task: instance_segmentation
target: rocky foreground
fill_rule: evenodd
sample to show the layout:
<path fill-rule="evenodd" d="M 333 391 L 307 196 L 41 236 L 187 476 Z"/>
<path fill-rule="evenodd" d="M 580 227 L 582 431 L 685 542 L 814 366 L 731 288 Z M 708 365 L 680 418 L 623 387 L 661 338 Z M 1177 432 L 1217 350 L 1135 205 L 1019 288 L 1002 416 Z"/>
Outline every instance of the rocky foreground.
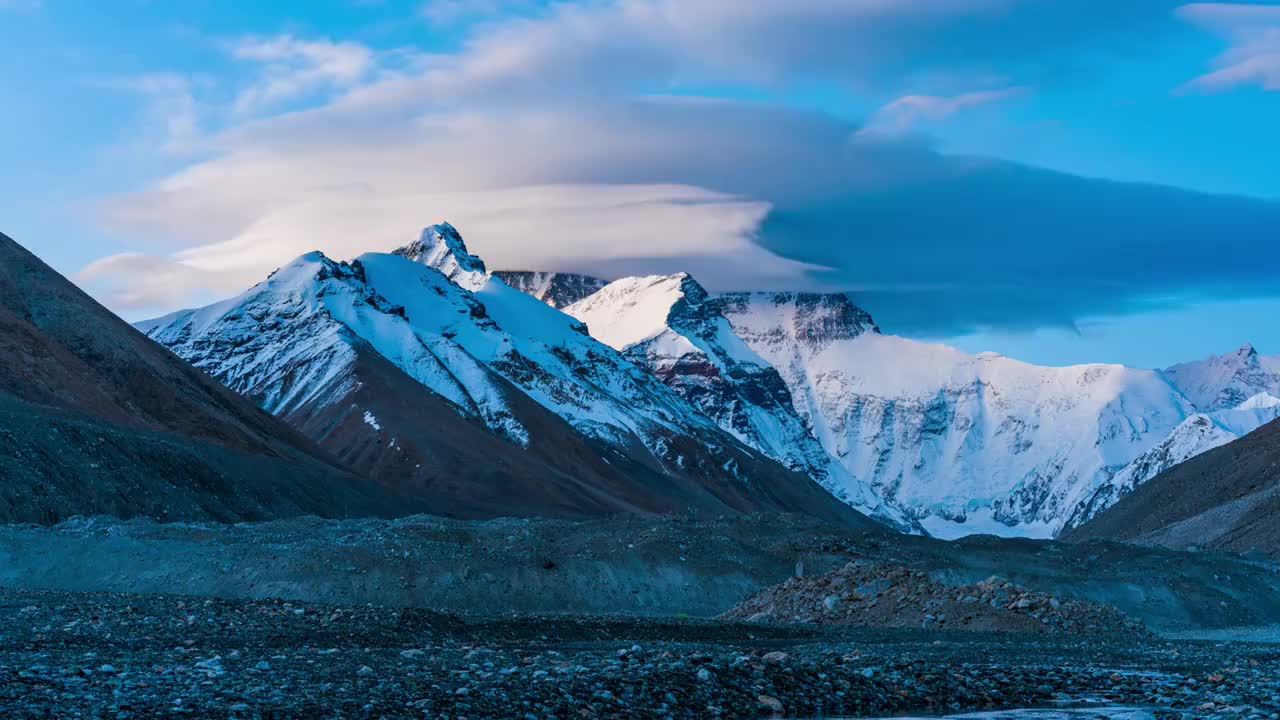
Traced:
<path fill-rule="evenodd" d="M 828 573 L 811 577 L 795 577 L 759 592 L 722 615 L 725 619 L 753 622 L 795 622 L 855 626 L 962 630 L 977 632 L 1044 632 L 1083 635 L 1146 635 L 1146 627 L 1109 605 L 1074 599 L 1061 599 L 1048 593 L 1033 591 L 997 576 L 969 585 L 944 585 L 924 573 L 909 568 L 857 560 Z"/>
<path fill-rule="evenodd" d="M 2 590 L 0 594 L 0 718 L 561 718 L 830 717 L 1039 706 L 1055 702 L 1098 701 L 1152 707 L 1159 718 L 1280 718 L 1280 646 L 1159 641 L 1155 639 L 841 629 L 810 625 L 782 626 L 671 619 L 585 619 L 520 616 L 466 620 L 430 611 L 259 600 L 235 601 L 169 596 Z"/>

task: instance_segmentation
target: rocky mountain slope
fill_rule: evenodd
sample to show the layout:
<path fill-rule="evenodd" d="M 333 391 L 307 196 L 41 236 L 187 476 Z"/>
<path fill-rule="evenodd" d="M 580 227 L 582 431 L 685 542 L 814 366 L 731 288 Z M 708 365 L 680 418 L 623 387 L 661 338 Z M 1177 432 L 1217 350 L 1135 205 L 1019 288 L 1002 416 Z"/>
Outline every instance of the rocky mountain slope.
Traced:
<path fill-rule="evenodd" d="M 557 309 L 562 309 L 597 292 L 606 285 L 606 281 L 588 275 L 573 273 L 498 270 L 492 273 L 511 287 L 534 297 Z"/>
<path fill-rule="evenodd" d="M 736 334 L 720 310 L 720 305 L 688 274 L 621 279 L 565 309 L 566 313 L 583 321 L 593 335 L 663 381 L 706 416 L 747 445 L 812 478 L 857 509 L 905 531 L 917 529 L 908 516 L 889 504 L 866 484 L 858 481 L 818 443 L 806 421 L 797 414 L 791 393 L 777 370 L 748 347 Z"/>
<path fill-rule="evenodd" d="M 510 514 L 590 515 L 626 511 L 671 512 L 693 507 L 713 511 L 788 510 L 853 524 L 867 522 L 803 475 L 789 470 L 731 436 L 652 376 L 589 335 L 580 322 L 490 276 L 448 224 L 427 228 L 416 242 L 391 254 L 369 253 L 349 263 L 335 262 L 317 251 L 301 257 L 235 299 L 138 324 L 140 329 L 232 388 L 252 398 L 374 477 L 405 491 L 426 494 L 436 511 L 471 516 Z"/>
<path fill-rule="evenodd" d="M 1246 436 L 1192 458 L 1150 479 L 1104 512 L 1064 535 L 1068 540 L 1115 539 L 1176 548 L 1197 547 L 1223 548 L 1240 552 L 1258 550 L 1280 558 L 1280 421 L 1273 421 Z"/>
<path fill-rule="evenodd" d="M 147 515 L 164 519 L 248 520 L 309 513 L 329 516 L 394 514 L 422 509 L 421 505 L 393 498 L 376 485 L 357 479 L 295 431 L 218 384 L 130 327 L 12 240 L 0 234 L 0 520 L 50 522 L 76 514 Z"/>

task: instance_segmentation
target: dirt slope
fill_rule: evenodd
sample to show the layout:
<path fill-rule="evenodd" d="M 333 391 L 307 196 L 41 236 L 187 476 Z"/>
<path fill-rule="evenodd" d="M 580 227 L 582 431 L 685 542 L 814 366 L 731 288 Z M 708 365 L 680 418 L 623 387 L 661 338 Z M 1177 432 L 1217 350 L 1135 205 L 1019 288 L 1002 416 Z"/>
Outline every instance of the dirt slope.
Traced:
<path fill-rule="evenodd" d="M 295 431 L 212 380 L 135 330 L 5 235 L 0 235 L 0 473 L 0 520 L 50 522 L 76 514 L 108 512 L 124 516 L 144 514 L 164 519 L 261 519 L 309 513 L 325 516 L 392 515 L 426 509 L 419 503 L 402 502 L 368 481 L 360 480 Z"/>

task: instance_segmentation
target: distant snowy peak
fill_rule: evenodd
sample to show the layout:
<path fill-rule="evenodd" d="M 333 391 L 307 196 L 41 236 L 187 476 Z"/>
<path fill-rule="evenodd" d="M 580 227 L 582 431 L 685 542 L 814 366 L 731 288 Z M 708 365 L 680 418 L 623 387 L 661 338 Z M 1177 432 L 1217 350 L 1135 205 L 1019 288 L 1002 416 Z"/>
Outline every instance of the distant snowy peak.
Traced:
<path fill-rule="evenodd" d="M 1088 501 L 1081 504 L 1065 526 L 1071 528 L 1083 524 L 1113 505 L 1140 485 L 1162 473 L 1198 455 L 1238 439 L 1280 417 L 1280 399 L 1268 393 L 1259 393 L 1234 408 L 1191 415 L 1179 425 L 1159 444 L 1135 458 L 1131 463 L 1115 474 L 1109 482 L 1099 487 Z"/>
<path fill-rule="evenodd" d="M 575 273 L 505 270 L 493 271 L 493 275 L 513 288 L 525 293 L 557 309 L 561 309 L 586 298 L 605 287 L 607 281 L 588 275 Z"/>
<path fill-rule="evenodd" d="M 1280 357 L 1261 356 L 1251 344 L 1246 344 L 1234 352 L 1173 366 L 1164 371 L 1165 376 L 1202 412 L 1210 412 L 1237 407 L 1248 399 L 1262 393 L 1280 397 Z"/>
<path fill-rule="evenodd" d="M 831 342 L 851 339 L 867 333 L 880 333 L 870 314 L 857 305 L 847 293 L 767 292 L 736 292 L 721 294 L 720 299 L 723 313 L 731 322 L 738 333 L 754 346 L 754 341 L 787 341 L 795 346 L 811 350 L 818 350 Z"/>
<path fill-rule="evenodd" d="M 980 531 L 1008 535 L 1052 536 L 1090 489 L 1109 480 L 1111 473 L 1160 441 L 1194 410 L 1159 373 L 1111 366 L 1048 368 L 1022 363 L 994 354 L 971 355 L 946 346 L 881 335 L 870 316 L 844 294 L 734 293 L 721 296 L 724 312 L 738 335 L 781 374 L 792 394 L 798 412 L 830 455 L 838 459 L 849 476 L 870 484 L 886 498 L 918 519 L 930 533 L 948 538 Z"/>
<path fill-rule="evenodd" d="M 686 272 L 673 275 L 622 278 L 564 310 L 585 323 L 593 336 L 616 349 L 662 381 L 739 440 L 793 470 L 805 473 L 845 502 L 867 514 L 905 531 L 919 531 L 921 527 L 878 495 L 870 486 L 856 480 L 822 447 L 797 412 L 790 391 L 778 371 L 743 342 L 721 310 L 723 305 Z"/>
<path fill-rule="evenodd" d="M 609 284 L 594 294 L 566 308 L 567 313 L 586 323 L 593 337 L 621 351 L 629 351 L 643 344 L 646 351 L 674 358 L 689 353 L 700 353 L 718 360 L 748 360 L 764 364 L 737 340 L 704 289 L 687 273 L 665 276 L 627 277 Z M 704 347 L 705 343 L 730 342 L 733 348 Z"/>
<path fill-rule="evenodd" d="M 396 250 L 392 253 L 439 270 L 451 281 L 468 290 L 476 291 L 485 284 L 488 274 L 483 260 L 468 251 L 460 234 L 451 224 L 446 222 L 425 228 L 418 240 Z"/>

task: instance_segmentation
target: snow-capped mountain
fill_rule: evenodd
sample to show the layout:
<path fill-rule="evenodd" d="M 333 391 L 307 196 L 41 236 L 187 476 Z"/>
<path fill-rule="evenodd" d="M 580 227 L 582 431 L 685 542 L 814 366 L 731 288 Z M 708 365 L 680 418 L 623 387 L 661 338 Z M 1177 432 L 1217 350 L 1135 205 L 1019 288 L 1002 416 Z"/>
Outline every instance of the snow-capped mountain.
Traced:
<path fill-rule="evenodd" d="M 1176 427 L 1164 440 L 1138 457 L 1096 490 L 1087 501 L 1079 505 L 1064 527 L 1072 528 L 1083 524 L 1114 504 L 1141 484 L 1174 467 L 1198 455 L 1241 438 L 1268 423 L 1280 417 L 1280 399 L 1263 391 L 1233 408 L 1193 414 Z"/>
<path fill-rule="evenodd" d="M 492 273 L 513 288 L 530 295 L 557 309 L 562 309 L 597 292 L 607 284 L 604 280 L 589 275 L 574 273 L 500 270 Z"/>
<path fill-rule="evenodd" d="M 526 454 L 506 452 L 474 468 L 388 462 L 403 441 L 430 429 L 464 421 L 479 424 L 551 469 L 559 483 L 585 474 L 605 479 L 597 485 L 579 480 L 559 488 L 522 486 L 519 498 L 541 495 L 525 512 L 559 508 L 572 515 L 640 508 L 657 512 L 692 507 L 750 510 L 797 510 L 847 522 L 854 515 L 802 474 L 791 472 L 721 430 L 666 385 L 587 333 L 582 323 L 484 273 L 484 262 L 468 252 L 457 230 L 446 224 L 427 228 L 416 242 L 391 254 L 368 253 L 349 263 L 333 261 L 317 251 L 303 256 L 235 299 L 139 324 L 139 328 L 207 372 L 350 457 L 374 439 L 382 443 L 381 456 L 368 467 L 389 481 L 437 485 L 452 472 L 503 484 L 524 471 L 501 466 L 525 461 Z M 397 395 L 429 390 L 432 414 L 417 417 L 396 406 Z M 375 379 L 388 390 L 376 399 L 382 409 L 362 406 Z M 524 480 L 534 485 L 546 479 L 535 472 Z M 446 443 L 436 442 L 431 451 L 438 457 Z M 336 434 L 328 424 L 341 422 L 345 430 Z M 410 380 L 387 380 L 397 373 Z"/>
<path fill-rule="evenodd" d="M 908 516 L 882 500 L 874 490 L 853 478 L 819 443 L 795 409 L 790 390 L 776 370 L 737 337 L 719 305 L 689 274 L 676 275 L 627 278 L 611 283 L 590 296 L 565 308 L 565 312 L 583 321 L 593 335 L 656 376 L 736 438 L 794 470 L 806 474 L 857 509 L 903 530 L 916 529 Z"/>
<path fill-rule="evenodd" d="M 1234 352 L 1198 361 L 1174 365 L 1163 372 L 1201 412 L 1210 412 L 1235 408 L 1261 392 L 1280 397 L 1280 357 L 1261 356 L 1251 344 L 1246 344 Z"/>
<path fill-rule="evenodd" d="M 1159 371 L 1104 365 L 1040 367 L 989 353 L 972 355 L 944 346 L 881 335 L 870 315 L 842 293 L 730 293 L 711 298 L 687 275 L 621 279 L 565 309 L 586 323 L 591 333 L 661 377 L 742 440 L 833 488 L 871 486 L 882 498 L 918 520 L 930 532 L 947 538 L 977 532 L 1046 537 L 1097 514 L 1141 483 L 1173 465 L 1247 433 L 1280 413 L 1269 399 L 1280 389 L 1280 360 L 1261 357 L 1248 346 L 1233 354 Z M 783 390 L 764 391 L 775 372 L 790 396 L 792 413 L 776 410 Z M 842 469 L 825 471 L 813 449 L 814 441 Z"/>
<path fill-rule="evenodd" d="M 725 297 L 724 312 L 743 341 L 778 369 L 791 388 L 800 414 L 809 419 L 817 437 L 854 477 L 869 482 L 883 495 L 918 518 L 929 532 L 946 538 L 975 532 L 1043 536 L 1056 533 L 1078 504 L 1125 465 L 1161 441 L 1195 409 L 1158 372 L 1103 365 L 1051 368 L 1031 365 L 993 354 L 970 355 L 949 347 L 879 334 L 869 317 L 844 296 L 737 294 Z"/>
<path fill-rule="evenodd" d="M 843 293 L 734 293 L 712 297 L 687 274 L 602 281 L 573 274 L 506 272 L 515 287 L 490 274 L 451 225 L 428 227 L 412 244 L 388 254 L 371 253 L 345 264 L 317 252 L 303 256 L 235 299 L 137 325 L 149 335 L 300 429 L 354 467 L 382 480 L 417 488 L 450 512 L 583 514 L 680 508 L 791 509 L 848 521 L 850 511 L 831 496 L 894 525 L 950 537 L 978 532 L 1045 537 L 1091 518 L 1153 476 L 1199 453 L 1239 437 L 1280 414 L 1280 359 L 1260 357 L 1252 348 L 1159 372 L 1108 365 L 1046 367 L 881 334 L 871 317 Z"/>

